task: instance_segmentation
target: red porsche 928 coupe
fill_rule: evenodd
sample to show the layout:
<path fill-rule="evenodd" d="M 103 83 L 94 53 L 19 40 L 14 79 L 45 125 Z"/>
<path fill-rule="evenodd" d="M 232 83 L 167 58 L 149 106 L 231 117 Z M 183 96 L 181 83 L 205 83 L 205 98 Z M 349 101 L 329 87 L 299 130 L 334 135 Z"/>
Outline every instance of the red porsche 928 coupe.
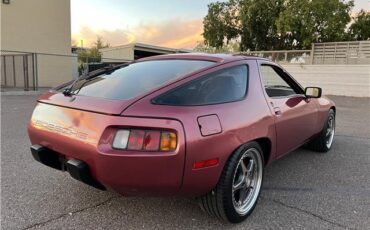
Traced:
<path fill-rule="evenodd" d="M 327 152 L 331 147 L 334 139 L 336 109 L 334 103 L 321 95 L 321 89 L 316 87 L 303 88 L 280 66 L 268 60 L 256 57 L 200 54 L 175 54 L 145 58 L 126 64 L 101 69 L 56 88 L 40 96 L 28 127 L 32 155 L 38 161 L 57 170 L 68 171 L 73 178 L 100 189 L 110 189 L 125 195 L 175 195 L 197 197 L 201 208 L 220 219 L 235 223 L 243 221 L 254 209 L 260 194 L 264 171 L 266 165 L 303 145 L 320 152 Z"/>

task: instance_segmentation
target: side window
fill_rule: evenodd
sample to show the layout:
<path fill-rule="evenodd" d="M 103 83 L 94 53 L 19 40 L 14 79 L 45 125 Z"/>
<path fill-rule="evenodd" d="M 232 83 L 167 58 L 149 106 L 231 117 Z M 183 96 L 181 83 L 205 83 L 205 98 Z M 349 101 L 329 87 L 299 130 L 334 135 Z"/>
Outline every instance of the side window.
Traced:
<path fill-rule="evenodd" d="M 260 68 L 261 75 L 263 84 L 267 94 L 270 97 L 281 97 L 293 95 L 297 93 L 279 73 L 275 68 L 269 65 L 261 65 Z"/>
<path fill-rule="evenodd" d="M 154 104 L 174 105 L 181 105 L 185 106 L 196 105 L 204 105 L 224 103 L 241 100 L 246 95 L 247 87 L 248 69 L 246 65 L 242 65 L 225 69 L 202 77 L 185 84 L 157 97 L 153 101 Z"/>

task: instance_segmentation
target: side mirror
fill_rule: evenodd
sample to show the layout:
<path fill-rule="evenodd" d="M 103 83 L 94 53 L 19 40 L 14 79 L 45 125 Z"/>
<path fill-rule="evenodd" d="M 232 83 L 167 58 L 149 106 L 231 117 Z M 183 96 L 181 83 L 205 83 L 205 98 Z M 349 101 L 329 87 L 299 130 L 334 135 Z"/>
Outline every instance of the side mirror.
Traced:
<path fill-rule="evenodd" d="M 305 96 L 308 98 L 320 98 L 322 94 L 322 89 L 318 87 L 306 87 L 305 90 Z"/>

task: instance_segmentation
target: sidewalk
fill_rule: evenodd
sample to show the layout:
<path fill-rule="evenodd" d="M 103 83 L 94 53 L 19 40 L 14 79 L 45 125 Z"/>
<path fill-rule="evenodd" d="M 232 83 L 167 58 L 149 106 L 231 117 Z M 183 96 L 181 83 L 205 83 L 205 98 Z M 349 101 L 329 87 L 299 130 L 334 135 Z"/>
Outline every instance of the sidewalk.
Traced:
<path fill-rule="evenodd" d="M 26 91 L 22 88 L 4 88 L 2 87 L 0 91 L 1 91 L 1 96 L 9 95 L 12 96 L 30 95 L 38 95 L 43 93 L 49 90 L 51 88 L 45 87 L 39 87 L 38 90 L 34 91 L 32 90 Z"/>

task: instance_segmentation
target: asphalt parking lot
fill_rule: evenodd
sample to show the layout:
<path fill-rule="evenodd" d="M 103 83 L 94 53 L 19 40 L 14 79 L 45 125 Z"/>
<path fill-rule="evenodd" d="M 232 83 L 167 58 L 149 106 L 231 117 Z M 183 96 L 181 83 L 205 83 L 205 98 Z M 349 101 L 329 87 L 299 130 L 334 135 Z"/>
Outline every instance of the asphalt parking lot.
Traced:
<path fill-rule="evenodd" d="M 264 185 L 260 200 L 253 214 L 243 223 L 236 225 L 222 223 L 208 216 L 199 209 L 196 202 L 192 199 L 176 198 L 123 197 L 112 192 L 103 192 L 87 186 L 73 179 L 67 174 L 53 170 L 34 161 L 29 150 L 29 142 L 26 130 L 27 124 L 35 104 L 36 96 L 2 96 L 1 103 L 1 229 L 304 229 L 370 229 L 370 102 L 368 98 L 330 97 L 337 103 L 337 132 L 333 149 L 328 154 L 321 154 L 302 149 L 297 150 L 266 168 Z"/>

